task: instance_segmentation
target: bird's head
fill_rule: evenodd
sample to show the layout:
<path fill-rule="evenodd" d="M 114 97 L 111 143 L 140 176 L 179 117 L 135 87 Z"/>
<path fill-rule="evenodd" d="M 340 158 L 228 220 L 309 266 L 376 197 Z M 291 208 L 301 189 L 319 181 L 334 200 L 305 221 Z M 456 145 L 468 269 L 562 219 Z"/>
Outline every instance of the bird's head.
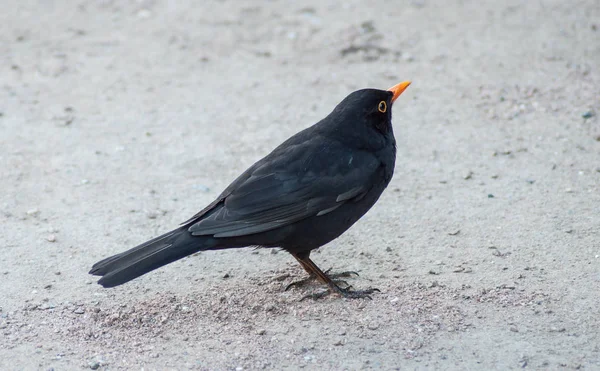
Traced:
<path fill-rule="evenodd" d="M 340 102 L 329 116 L 335 123 L 335 130 L 342 130 L 346 133 L 350 132 L 354 134 L 344 135 L 348 139 L 354 138 L 355 143 L 374 148 L 384 145 L 389 140 L 393 140 L 393 132 L 391 123 L 392 113 L 392 105 L 411 83 L 410 81 L 405 81 L 393 86 L 389 90 L 367 89 L 363 89 L 353 92 Z"/>

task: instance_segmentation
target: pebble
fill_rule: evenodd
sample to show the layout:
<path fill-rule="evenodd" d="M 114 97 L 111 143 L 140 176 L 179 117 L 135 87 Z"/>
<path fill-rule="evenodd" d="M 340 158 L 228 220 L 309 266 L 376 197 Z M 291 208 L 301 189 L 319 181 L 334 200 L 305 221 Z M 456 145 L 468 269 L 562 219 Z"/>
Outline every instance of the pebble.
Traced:
<path fill-rule="evenodd" d="M 49 242 L 56 242 L 56 235 L 52 234 L 51 234 L 47 236 L 46 239 Z"/>
<path fill-rule="evenodd" d="M 193 187 L 194 189 L 202 192 L 209 192 L 210 190 L 211 189 L 207 186 L 202 184 L 197 184 L 193 185 Z"/>
<path fill-rule="evenodd" d="M 565 332 L 566 330 L 567 329 L 563 327 L 559 328 L 555 327 L 551 327 L 550 330 L 550 332 Z"/>
<path fill-rule="evenodd" d="M 78 314 L 84 314 L 85 312 L 84 308 L 80 307 L 76 308 L 73 312 L 73 313 Z"/>
<path fill-rule="evenodd" d="M 100 363 L 96 361 L 94 361 L 89 363 L 89 368 L 93 370 L 97 370 L 100 366 Z"/>
<path fill-rule="evenodd" d="M 266 334 L 266 330 L 265 329 L 261 329 L 257 331 L 257 334 L 260 335 L 264 335 Z"/>
<path fill-rule="evenodd" d="M 34 208 L 29 210 L 25 213 L 30 216 L 38 215 L 40 211 L 38 210 L 40 209 Z"/>
<path fill-rule="evenodd" d="M 591 118 L 595 115 L 594 112 L 590 111 L 588 111 L 582 114 L 582 118 L 587 119 Z"/>
<path fill-rule="evenodd" d="M 373 330 L 377 330 L 379 328 L 379 324 L 375 323 L 369 323 L 367 327 L 368 329 Z"/>

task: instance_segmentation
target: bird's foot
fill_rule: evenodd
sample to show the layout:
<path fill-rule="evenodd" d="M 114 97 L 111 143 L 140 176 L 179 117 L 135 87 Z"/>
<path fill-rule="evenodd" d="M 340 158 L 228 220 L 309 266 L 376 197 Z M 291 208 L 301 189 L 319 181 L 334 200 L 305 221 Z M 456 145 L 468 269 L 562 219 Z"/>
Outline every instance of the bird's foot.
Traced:
<path fill-rule="evenodd" d="M 382 292 L 376 288 L 371 288 L 364 290 L 352 290 L 352 286 L 348 286 L 345 288 L 341 288 L 335 284 L 334 288 L 333 288 L 304 296 L 300 301 L 307 299 L 311 299 L 316 300 L 327 296 L 331 294 L 331 293 L 335 293 L 345 298 L 356 299 L 363 298 L 367 298 L 372 300 L 371 294 L 375 292 Z"/>
<path fill-rule="evenodd" d="M 349 289 L 350 285 L 344 280 L 340 280 L 339 278 L 344 278 L 357 277 L 360 275 L 356 272 L 352 271 L 346 271 L 335 273 L 329 274 L 331 268 L 325 272 L 332 281 L 336 284 L 341 284 Z M 287 291 L 293 287 L 301 288 L 314 281 L 318 278 L 312 274 L 308 277 L 291 283 L 286 287 L 284 291 Z"/>
<path fill-rule="evenodd" d="M 372 300 L 371 294 L 375 292 L 381 292 L 379 289 L 375 288 L 371 288 L 363 290 L 351 290 L 351 287 L 350 287 L 343 289 L 338 287 L 337 293 L 346 298 L 356 299 L 363 298 L 367 298 L 371 300 Z"/>
<path fill-rule="evenodd" d="M 301 288 L 315 281 L 316 281 L 316 277 L 312 276 L 308 276 L 310 277 L 301 280 L 295 281 L 291 283 L 287 286 L 286 287 L 284 291 L 287 291 L 293 287 Z M 340 284 L 346 287 L 350 287 L 350 286 L 347 281 L 333 278 L 332 280 L 336 285 L 340 285 Z"/>

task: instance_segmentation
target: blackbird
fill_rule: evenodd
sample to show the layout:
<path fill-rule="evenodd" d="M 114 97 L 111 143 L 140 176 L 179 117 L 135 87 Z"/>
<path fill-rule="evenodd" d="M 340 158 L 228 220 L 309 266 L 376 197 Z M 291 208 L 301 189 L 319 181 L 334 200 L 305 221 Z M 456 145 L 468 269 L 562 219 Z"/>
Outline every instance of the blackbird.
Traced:
<path fill-rule="evenodd" d="M 363 89 L 351 93 L 324 119 L 291 137 L 249 168 L 228 186 L 213 202 L 177 228 L 129 250 L 102 260 L 93 265 L 90 274 L 101 276 L 98 283 L 104 287 L 118 286 L 160 267 L 200 251 L 256 246 L 267 248 L 278 247 L 290 253 L 310 275 L 328 286 L 329 291 L 351 298 L 366 297 L 377 289 L 356 290 L 338 285 L 339 281 L 322 271 L 310 258 L 311 251 L 337 238 L 349 228 L 373 206 L 389 183 L 393 175 L 396 155 L 396 144 L 392 128 L 392 104 L 411 83 L 407 81 L 398 84 L 387 90 Z"/>

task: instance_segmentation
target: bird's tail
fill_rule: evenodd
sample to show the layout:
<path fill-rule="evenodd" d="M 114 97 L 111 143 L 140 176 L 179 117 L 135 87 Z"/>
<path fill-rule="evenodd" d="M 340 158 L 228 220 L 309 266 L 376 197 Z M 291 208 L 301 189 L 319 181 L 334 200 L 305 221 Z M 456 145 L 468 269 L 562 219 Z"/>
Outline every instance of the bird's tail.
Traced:
<path fill-rule="evenodd" d="M 89 273 L 95 275 L 102 276 L 98 283 L 104 287 L 114 287 L 123 284 L 153 270 L 199 251 L 213 248 L 215 244 L 215 239 L 208 237 L 194 237 L 190 235 L 185 226 L 162 235 L 122 253 L 109 257 L 94 264 Z"/>

